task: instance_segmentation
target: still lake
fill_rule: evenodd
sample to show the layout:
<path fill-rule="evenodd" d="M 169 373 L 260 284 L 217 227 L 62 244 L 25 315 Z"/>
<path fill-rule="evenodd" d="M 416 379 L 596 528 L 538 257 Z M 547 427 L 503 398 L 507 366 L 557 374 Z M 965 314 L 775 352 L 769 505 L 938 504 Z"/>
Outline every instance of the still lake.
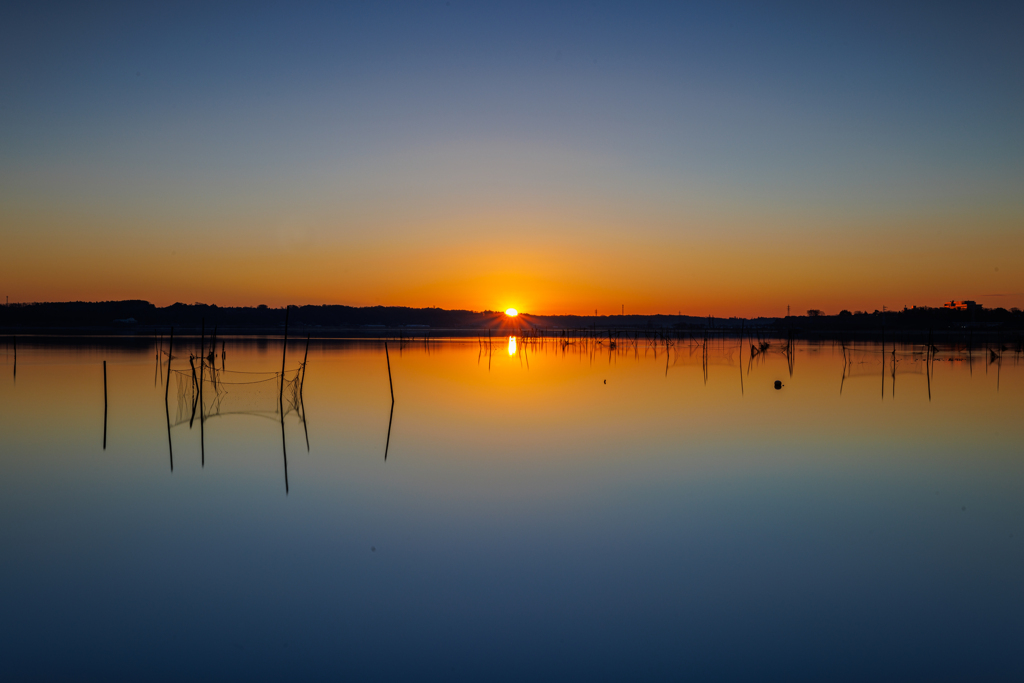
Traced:
<path fill-rule="evenodd" d="M 749 339 L 588 346 L 480 340 L 381 344 L 312 341 L 303 379 L 304 340 L 289 344 L 285 387 L 279 386 L 282 341 L 232 338 L 217 342 L 213 374 L 195 358 L 204 396 L 197 402 L 188 354 L 198 354 L 198 339 L 176 340 L 170 386 L 160 345 L 18 340 L 17 363 L 7 340 L 0 389 L 0 680 L 269 680 L 322 678 L 380 680 L 677 680 L 683 678 L 825 680 L 1019 680 L 1024 677 L 1024 501 L 1024 359 L 1012 350 L 901 347 L 775 342 L 752 359 Z"/>

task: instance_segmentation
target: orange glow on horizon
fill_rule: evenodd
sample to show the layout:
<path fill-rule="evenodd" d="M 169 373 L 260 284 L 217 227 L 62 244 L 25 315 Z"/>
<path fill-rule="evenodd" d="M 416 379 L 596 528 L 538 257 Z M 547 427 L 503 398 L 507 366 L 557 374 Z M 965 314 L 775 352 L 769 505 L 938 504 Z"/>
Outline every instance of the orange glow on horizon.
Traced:
<path fill-rule="evenodd" d="M 41 301 L 97 301 L 144 299 L 158 306 L 199 302 L 226 306 L 287 305 L 405 306 L 484 311 L 497 302 L 516 303 L 516 318 L 494 311 L 503 321 L 518 323 L 526 310 L 532 315 L 620 315 L 682 314 L 696 316 L 781 316 L 817 308 L 829 313 L 920 305 L 937 306 L 951 299 L 972 299 L 987 307 L 1024 307 L 1024 265 L 999 257 L 1024 250 L 1024 235 L 1009 218 L 974 217 L 993 240 L 963 243 L 955 241 L 963 216 L 929 220 L 883 220 L 859 232 L 859 220 L 781 227 L 770 221 L 725 216 L 693 226 L 685 222 L 664 240 L 650 240 L 644 231 L 660 229 L 653 219 L 638 222 L 636 238 L 623 245 L 605 239 L 612 227 L 596 219 L 584 240 L 578 239 L 581 226 L 561 215 L 543 216 L 531 222 L 515 214 L 495 218 L 480 212 L 496 234 L 517 233 L 528 246 L 508 246 L 491 237 L 469 243 L 455 239 L 472 227 L 463 216 L 443 225 L 427 221 L 438 242 L 416 239 L 414 231 L 386 210 L 379 223 L 406 237 L 386 248 L 369 241 L 341 249 L 333 232 L 312 220 L 306 231 L 259 224 L 247 233 L 230 220 L 226 226 L 198 219 L 182 235 L 190 239 L 201 234 L 209 249 L 187 255 L 180 249 L 162 250 L 163 223 L 142 215 L 100 224 L 97 217 L 10 210 L 0 219 L 17 228 L 6 236 L 7 253 L 19 255 L 5 264 L 5 295 L 14 303 Z M 878 235 L 889 232 L 891 249 L 875 254 Z M 768 240 L 762 235 L 771 228 L 773 235 L 793 231 L 793 240 Z M 840 244 L 829 235 L 848 229 L 850 239 Z M 123 239 L 131 226 L 140 226 L 137 238 Z M 503 253 L 502 265 L 494 264 L 493 253 Z M 998 255 L 986 245 L 1000 243 Z M 44 241 L 38 235 L 60 236 Z"/>

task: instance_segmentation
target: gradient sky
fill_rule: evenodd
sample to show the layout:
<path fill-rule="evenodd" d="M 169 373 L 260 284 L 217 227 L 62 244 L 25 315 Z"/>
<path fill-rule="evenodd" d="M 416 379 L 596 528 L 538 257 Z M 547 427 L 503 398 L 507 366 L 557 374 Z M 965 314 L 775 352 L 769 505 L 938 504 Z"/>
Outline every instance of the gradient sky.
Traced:
<path fill-rule="evenodd" d="M 0 293 L 16 301 L 142 298 L 156 303 L 401 305 L 559 313 L 678 312 L 700 315 L 778 315 L 809 308 L 867 310 L 970 298 L 992 307 L 1024 305 L 1024 5 L 819 6 L 746 4 L 476 3 L 439 1 L 422 3 L 109 5 L 25 3 L 0 13 Z"/>

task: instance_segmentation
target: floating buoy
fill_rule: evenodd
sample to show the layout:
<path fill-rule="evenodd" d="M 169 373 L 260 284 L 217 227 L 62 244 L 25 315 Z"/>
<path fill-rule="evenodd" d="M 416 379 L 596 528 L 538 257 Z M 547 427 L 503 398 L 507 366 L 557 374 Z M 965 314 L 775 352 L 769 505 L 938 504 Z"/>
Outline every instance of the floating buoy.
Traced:
<path fill-rule="evenodd" d="M 774 388 L 777 390 L 781 389 L 783 385 L 781 381 L 777 380 L 774 383 Z"/>

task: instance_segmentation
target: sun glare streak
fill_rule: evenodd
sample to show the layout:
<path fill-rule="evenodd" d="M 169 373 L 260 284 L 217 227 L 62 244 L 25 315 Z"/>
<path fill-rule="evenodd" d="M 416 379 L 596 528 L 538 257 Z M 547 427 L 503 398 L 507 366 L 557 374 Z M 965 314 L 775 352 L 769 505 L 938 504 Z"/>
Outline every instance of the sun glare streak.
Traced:
<path fill-rule="evenodd" d="M 513 308 L 508 308 L 505 312 L 507 316 L 511 317 L 515 317 L 519 314 L 518 313 L 517 309 Z"/>
<path fill-rule="evenodd" d="M 516 355 L 516 350 L 517 346 L 516 337 L 510 335 L 508 343 L 508 352 L 510 356 Z"/>

